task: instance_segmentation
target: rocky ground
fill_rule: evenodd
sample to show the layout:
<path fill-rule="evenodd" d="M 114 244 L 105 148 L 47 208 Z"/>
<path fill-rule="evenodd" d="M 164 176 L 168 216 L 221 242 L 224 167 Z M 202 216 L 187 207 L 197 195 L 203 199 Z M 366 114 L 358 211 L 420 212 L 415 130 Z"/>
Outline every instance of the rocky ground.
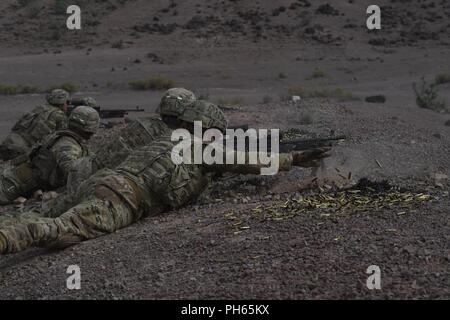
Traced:
<path fill-rule="evenodd" d="M 73 34 L 57 27 L 65 19 L 61 11 L 64 1 L 3 1 L 0 5 L 0 71 L 0 83 L 14 85 L 51 86 L 70 81 L 78 87 L 77 95 L 92 95 L 106 108 L 143 106 L 151 116 L 163 91 L 133 91 L 128 85 L 129 81 L 160 74 L 196 91 L 198 95 L 221 104 L 233 124 L 246 124 L 258 128 L 294 128 L 318 135 L 344 134 L 349 139 L 336 147 L 319 172 L 298 169 L 275 177 L 227 176 L 215 183 L 209 193 L 195 205 L 158 217 L 149 218 L 109 236 L 87 242 L 60 252 L 33 250 L 16 255 L 0 257 L 0 298 L 11 299 L 92 298 L 207 298 L 316 299 L 331 298 L 380 299 L 446 299 L 450 298 L 449 211 L 450 128 L 448 115 L 416 107 L 412 84 L 424 76 L 428 81 L 440 73 L 450 72 L 448 23 L 449 7 L 446 1 L 380 1 L 385 29 L 370 33 L 364 28 L 367 3 L 352 1 L 208 1 L 208 6 L 199 1 L 80 1 L 87 15 L 85 31 Z M 0 135 L 4 136 L 21 113 L 43 100 L 43 93 L 0 96 Z M 377 194 L 361 186 L 363 199 L 336 191 L 356 184 L 362 178 L 380 182 L 387 179 L 396 189 L 384 188 Z M 66 289 L 67 266 L 80 265 L 82 273 L 82 290 L 70 291 Z M 382 272 L 382 290 L 372 291 L 366 288 L 367 267 L 378 264 Z M 381 94 L 386 97 L 385 103 L 367 103 L 365 97 Z M 440 85 L 440 97 L 450 102 L 449 83 Z M 102 131 L 95 139 L 93 147 L 104 140 L 116 128 Z M 297 92 L 304 98 L 298 103 L 286 102 L 286 96 Z M 16 210 L 10 207 L 0 211 Z"/>

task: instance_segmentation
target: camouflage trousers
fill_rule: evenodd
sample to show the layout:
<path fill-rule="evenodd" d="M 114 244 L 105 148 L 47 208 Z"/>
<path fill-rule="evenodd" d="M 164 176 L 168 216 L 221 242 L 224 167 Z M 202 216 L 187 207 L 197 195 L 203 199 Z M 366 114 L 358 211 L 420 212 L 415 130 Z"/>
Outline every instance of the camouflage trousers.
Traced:
<path fill-rule="evenodd" d="M 106 234 L 112 233 L 131 224 L 140 218 L 140 214 L 136 213 L 128 204 L 112 193 L 107 200 L 100 199 L 95 196 L 77 205 L 56 218 L 49 218 L 31 214 L 12 220 L 8 220 L 0 225 L 0 253 L 13 253 L 21 251 L 31 247 L 64 248 L 78 243 L 82 241 L 99 237 Z"/>

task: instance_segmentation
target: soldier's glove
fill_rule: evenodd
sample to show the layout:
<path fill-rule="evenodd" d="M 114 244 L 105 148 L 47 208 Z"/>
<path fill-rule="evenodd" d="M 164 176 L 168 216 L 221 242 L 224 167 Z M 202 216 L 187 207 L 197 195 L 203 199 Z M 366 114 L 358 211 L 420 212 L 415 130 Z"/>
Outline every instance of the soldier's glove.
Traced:
<path fill-rule="evenodd" d="M 321 147 L 323 148 L 318 148 L 302 151 L 296 151 L 292 152 L 293 160 L 293 165 L 308 168 L 316 167 L 320 167 L 321 163 L 323 159 L 329 157 L 330 155 L 329 151 L 331 150 L 331 147 Z"/>

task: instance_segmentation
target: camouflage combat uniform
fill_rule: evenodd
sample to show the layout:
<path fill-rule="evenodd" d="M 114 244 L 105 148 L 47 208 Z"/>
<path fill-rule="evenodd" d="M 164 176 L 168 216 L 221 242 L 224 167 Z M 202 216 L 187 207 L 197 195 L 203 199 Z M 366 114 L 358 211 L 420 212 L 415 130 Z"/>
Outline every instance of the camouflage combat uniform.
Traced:
<path fill-rule="evenodd" d="M 42 140 L 47 135 L 63 129 L 67 127 L 67 117 L 63 107 L 70 96 L 66 91 L 57 89 L 47 96 L 47 105 L 35 107 L 31 112 L 24 115 L 14 126 L 11 133 L 5 139 L 0 146 L 0 158 L 4 160 L 10 160 L 21 155 L 23 155 L 30 151 L 32 147 Z"/>
<path fill-rule="evenodd" d="M 144 217 L 155 215 L 184 206 L 194 201 L 201 193 L 208 184 L 207 173 L 218 171 L 223 172 L 229 170 L 234 172 L 255 173 L 263 165 L 216 165 L 174 164 L 171 158 L 171 153 L 176 143 L 170 141 L 170 137 L 164 137 L 153 143 L 133 152 L 127 159 L 114 170 L 107 169 L 101 170 L 79 186 L 76 196 L 77 204 L 63 213 L 53 217 L 26 219 L 15 224 L 0 227 L 0 253 L 11 253 L 20 251 L 33 246 L 53 247 L 62 248 L 86 240 L 95 238 L 110 233 L 127 226 Z M 293 163 L 293 157 L 289 154 L 281 155 L 280 170 L 290 170 Z M 213 127 L 220 128 L 226 122 L 220 121 L 205 121 Z M 213 116 L 217 117 L 221 113 L 217 107 Z"/>
<path fill-rule="evenodd" d="M 69 121 L 69 129 L 56 132 L 48 136 L 26 156 L 22 156 L 13 160 L 11 164 L 5 168 L 0 176 L 0 204 L 4 205 L 10 203 L 17 198 L 21 196 L 26 196 L 39 188 L 45 190 L 52 190 L 60 187 L 65 186 L 69 172 L 75 160 L 88 156 L 88 151 L 87 142 L 83 134 L 94 134 L 98 127 L 99 123 L 99 117 L 97 112 L 93 109 L 89 107 L 79 107 L 72 112 Z M 87 117 L 91 117 L 90 121 Z"/>
<path fill-rule="evenodd" d="M 177 119 L 184 111 L 186 107 L 192 105 L 196 100 L 194 93 L 184 88 L 172 88 L 165 92 L 157 109 L 157 111 L 163 120 L 155 118 L 142 118 L 134 120 L 120 131 L 114 134 L 89 158 L 81 159 L 74 164 L 70 173 L 67 186 L 70 193 L 83 181 L 100 169 L 106 168 L 113 169 L 127 158 L 132 151 L 149 144 L 159 137 L 169 134 L 171 130 L 170 128 L 175 128 L 177 124 Z"/>

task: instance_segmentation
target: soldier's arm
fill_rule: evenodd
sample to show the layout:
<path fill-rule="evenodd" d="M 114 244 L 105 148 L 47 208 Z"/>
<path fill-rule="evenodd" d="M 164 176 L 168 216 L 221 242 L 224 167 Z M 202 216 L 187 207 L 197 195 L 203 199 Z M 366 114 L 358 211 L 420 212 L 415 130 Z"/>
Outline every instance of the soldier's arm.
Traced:
<path fill-rule="evenodd" d="M 58 111 L 53 112 L 49 120 L 55 125 L 55 131 L 65 129 L 67 128 L 67 123 L 68 119 L 66 114 L 62 111 L 60 110 L 56 110 Z"/>
<path fill-rule="evenodd" d="M 290 171 L 293 166 L 306 167 L 318 167 L 323 159 L 329 156 L 329 151 L 332 149 L 327 147 L 325 148 L 319 148 L 303 151 L 295 151 L 291 153 L 285 153 L 273 154 L 272 156 L 278 158 L 278 171 Z M 228 172 L 246 174 L 260 174 L 262 168 L 268 168 L 274 164 L 275 159 L 270 159 L 270 164 L 262 163 L 260 155 L 256 152 L 249 152 L 235 151 L 236 155 L 241 154 L 242 158 L 245 159 L 245 164 L 226 164 L 225 159 L 223 164 L 217 164 L 203 165 L 207 171 L 211 171 L 223 173 Z M 256 163 L 250 164 L 250 159 L 257 159 Z"/>
<path fill-rule="evenodd" d="M 256 163 L 250 164 L 249 160 L 252 156 L 252 153 L 248 152 L 242 152 L 242 157 L 245 158 L 245 164 L 226 164 L 226 161 L 222 164 L 211 164 L 209 165 L 205 164 L 204 167 L 207 171 L 222 173 L 227 173 L 254 174 L 260 174 L 262 168 L 268 168 L 270 165 L 262 163 L 256 152 L 254 155 L 256 160 L 257 159 Z M 278 154 L 279 164 L 279 171 L 291 171 L 293 164 L 293 156 L 290 154 Z"/>
<path fill-rule="evenodd" d="M 57 164 L 65 179 L 67 179 L 69 173 L 72 166 L 75 161 L 83 156 L 83 149 L 75 139 L 68 137 L 64 137 L 59 139 L 52 148 L 53 153 Z"/>

